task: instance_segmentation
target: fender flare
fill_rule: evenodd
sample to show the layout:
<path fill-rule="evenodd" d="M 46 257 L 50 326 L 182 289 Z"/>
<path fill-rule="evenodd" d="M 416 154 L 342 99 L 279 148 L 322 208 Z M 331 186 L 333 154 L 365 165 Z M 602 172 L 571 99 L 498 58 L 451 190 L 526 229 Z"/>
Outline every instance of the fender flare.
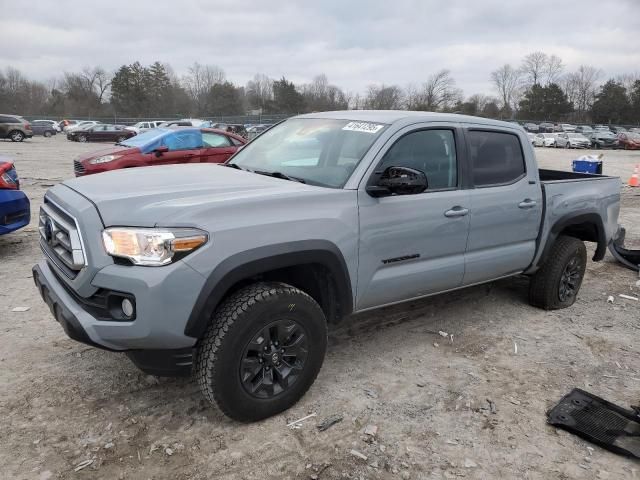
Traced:
<path fill-rule="evenodd" d="M 327 268 L 333 275 L 340 307 L 339 314 L 345 316 L 353 312 L 353 298 L 352 287 L 348 269 L 342 253 L 336 245 L 326 240 L 304 240 L 260 247 L 232 255 L 219 264 L 208 277 L 194 305 L 184 330 L 185 335 L 199 339 L 203 336 L 215 310 L 231 287 L 238 282 L 256 275 L 278 269 L 297 265 L 320 264 Z"/>
<path fill-rule="evenodd" d="M 592 260 L 599 261 L 604 258 L 607 248 L 606 231 L 601 216 L 596 213 L 586 213 L 577 215 L 570 214 L 560 218 L 555 222 L 549 232 L 547 240 L 542 253 L 536 265 L 541 266 L 546 260 L 555 241 L 563 230 L 573 225 L 586 224 L 591 224 L 595 227 L 597 247 Z"/>

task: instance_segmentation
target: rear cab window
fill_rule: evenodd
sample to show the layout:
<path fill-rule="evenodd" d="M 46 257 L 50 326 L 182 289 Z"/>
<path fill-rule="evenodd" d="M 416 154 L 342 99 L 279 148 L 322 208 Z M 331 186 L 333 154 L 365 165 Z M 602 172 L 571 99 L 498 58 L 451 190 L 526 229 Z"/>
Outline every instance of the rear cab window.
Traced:
<path fill-rule="evenodd" d="M 517 134 L 513 133 L 483 130 L 469 130 L 466 134 L 474 187 L 486 187 L 512 184 L 523 178 L 526 174 L 525 160 L 521 143 Z"/>

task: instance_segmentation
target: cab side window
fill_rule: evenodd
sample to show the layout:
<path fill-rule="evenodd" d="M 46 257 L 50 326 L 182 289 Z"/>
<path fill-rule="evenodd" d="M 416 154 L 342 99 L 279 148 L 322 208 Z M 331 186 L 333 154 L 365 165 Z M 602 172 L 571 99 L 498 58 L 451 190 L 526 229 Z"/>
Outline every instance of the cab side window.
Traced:
<path fill-rule="evenodd" d="M 519 138 L 516 134 L 490 131 L 467 131 L 467 138 L 469 149 L 469 155 L 472 165 L 474 185 L 478 187 L 482 187 L 514 183 L 525 175 L 526 171 L 524 158 Z"/>
<path fill-rule="evenodd" d="M 382 171 L 389 167 L 406 167 L 421 171 L 427 176 L 428 190 L 437 190 L 455 188 L 457 184 L 457 163 L 454 134 L 452 130 L 420 130 L 408 134 L 400 138 L 385 154 L 378 170 Z"/>

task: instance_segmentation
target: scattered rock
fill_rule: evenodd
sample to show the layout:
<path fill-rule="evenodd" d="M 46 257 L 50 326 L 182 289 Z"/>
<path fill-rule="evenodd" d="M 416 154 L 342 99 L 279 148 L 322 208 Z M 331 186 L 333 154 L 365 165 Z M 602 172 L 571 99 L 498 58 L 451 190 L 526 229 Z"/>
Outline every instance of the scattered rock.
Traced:
<path fill-rule="evenodd" d="M 427 385 L 423 383 L 416 383 L 416 386 L 420 388 L 423 388 Z"/>
<path fill-rule="evenodd" d="M 510 403 L 514 404 L 515 405 L 520 405 L 521 403 L 521 402 L 517 400 L 510 397 L 508 399 Z"/>
<path fill-rule="evenodd" d="M 365 394 L 371 398 L 377 399 L 378 397 L 378 396 L 377 392 L 371 389 L 364 389 Z"/>
<path fill-rule="evenodd" d="M 165 449 L 165 453 L 169 456 L 173 455 L 174 451 L 170 448 L 168 447 L 166 448 Z"/>
<path fill-rule="evenodd" d="M 104 449 L 110 449 L 114 447 L 114 443 L 113 442 L 109 442 L 104 445 Z"/>
<path fill-rule="evenodd" d="M 317 429 L 321 432 L 322 432 L 328 429 L 334 425 L 342 421 L 344 416 L 340 415 L 333 415 L 329 417 L 328 417 L 320 423 L 317 425 Z"/>
<path fill-rule="evenodd" d="M 354 449 L 352 449 L 351 451 L 350 449 L 350 454 L 364 461 L 365 461 L 369 458 L 367 456 L 358 451 Z"/>
<path fill-rule="evenodd" d="M 434 341 L 433 346 L 437 348 L 439 347 L 439 344 L 436 342 L 435 343 Z"/>
<path fill-rule="evenodd" d="M 607 303 L 614 303 L 614 297 L 610 295 L 607 299 Z"/>
<path fill-rule="evenodd" d="M 465 468 L 476 468 L 477 466 L 477 464 L 472 460 L 468 458 L 465 458 L 464 460 L 464 464 L 463 464 Z"/>
<path fill-rule="evenodd" d="M 497 414 L 497 410 L 495 402 L 494 403 L 491 399 L 487 399 L 489 406 L 490 413 L 495 414 Z"/>
<path fill-rule="evenodd" d="M 379 428 L 375 425 L 367 425 L 364 430 L 364 434 L 367 435 L 372 436 L 376 436 L 378 429 Z"/>

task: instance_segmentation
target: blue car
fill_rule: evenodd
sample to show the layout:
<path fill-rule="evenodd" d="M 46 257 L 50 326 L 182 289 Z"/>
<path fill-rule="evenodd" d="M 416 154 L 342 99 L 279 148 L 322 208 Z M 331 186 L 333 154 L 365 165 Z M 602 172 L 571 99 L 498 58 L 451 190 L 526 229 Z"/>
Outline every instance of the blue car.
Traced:
<path fill-rule="evenodd" d="M 12 162 L 5 158 L 0 157 L 0 235 L 7 234 L 25 226 L 30 222 L 30 201 L 20 189 L 18 175 Z"/>

